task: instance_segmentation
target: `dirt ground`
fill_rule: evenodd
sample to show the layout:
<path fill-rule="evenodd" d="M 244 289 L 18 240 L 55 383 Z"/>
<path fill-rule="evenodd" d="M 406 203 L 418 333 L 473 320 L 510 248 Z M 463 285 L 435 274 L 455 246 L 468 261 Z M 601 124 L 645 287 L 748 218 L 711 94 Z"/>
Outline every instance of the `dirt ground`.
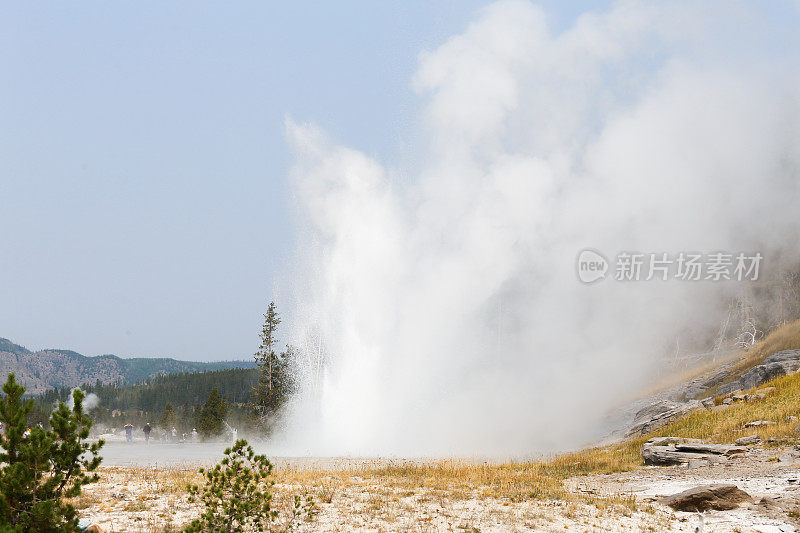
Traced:
<path fill-rule="evenodd" d="M 482 488 L 423 484 L 400 477 L 389 478 L 372 475 L 368 470 L 285 466 L 279 469 L 276 476 L 275 505 L 284 511 L 289 509 L 292 493 L 310 494 L 317 505 L 313 518 L 294 523 L 298 531 L 407 531 L 411 532 L 608 531 L 694 532 L 703 520 L 705 532 L 794 532 L 800 524 L 800 462 L 785 449 L 755 447 L 743 456 L 733 458 L 724 465 L 681 467 L 644 467 L 632 472 L 572 478 L 565 483 L 569 496 L 564 500 L 498 498 Z M 85 493 L 77 502 L 81 517 L 102 526 L 105 531 L 167 531 L 177 529 L 199 514 L 199 508 L 186 501 L 185 484 L 199 481 L 196 463 L 164 466 L 101 466 L 101 482 L 86 488 Z M 674 511 L 658 503 L 660 498 L 703 483 L 735 483 L 753 497 L 756 503 L 731 511 L 713 511 L 702 515 Z M 286 519 L 284 514 L 275 530 L 281 529 Z"/>

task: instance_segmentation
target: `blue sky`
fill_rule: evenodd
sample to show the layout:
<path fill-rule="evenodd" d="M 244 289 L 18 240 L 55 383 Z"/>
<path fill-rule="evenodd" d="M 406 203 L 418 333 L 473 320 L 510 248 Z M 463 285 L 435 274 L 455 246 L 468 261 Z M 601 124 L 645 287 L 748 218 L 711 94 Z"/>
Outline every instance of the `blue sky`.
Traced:
<path fill-rule="evenodd" d="M 278 294 L 292 251 L 291 201 L 285 180 L 290 158 L 282 131 L 285 116 L 316 122 L 337 139 L 384 160 L 401 160 L 414 137 L 416 109 L 421 103 L 410 88 L 419 52 L 433 49 L 466 26 L 484 2 L 468 0 L 428 2 L 131 2 L 3 2 L 0 12 L 0 334 L 33 349 L 55 347 L 75 349 L 87 355 L 158 356 L 208 360 L 250 357 L 256 346 L 261 315 L 269 299 Z M 564 5 L 545 1 L 555 29 L 568 24 L 589 2 Z"/>

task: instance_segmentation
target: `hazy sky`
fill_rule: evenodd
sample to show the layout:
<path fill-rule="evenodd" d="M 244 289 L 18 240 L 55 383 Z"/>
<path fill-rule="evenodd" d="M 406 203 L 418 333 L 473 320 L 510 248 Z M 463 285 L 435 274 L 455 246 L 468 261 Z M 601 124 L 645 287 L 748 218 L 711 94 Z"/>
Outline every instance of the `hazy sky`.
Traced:
<path fill-rule="evenodd" d="M 415 127 L 409 120 L 418 101 L 409 85 L 421 50 L 432 49 L 465 26 L 483 2 L 473 0 L 431 2 L 234 2 L 3 2 L 0 8 L 0 334 L 33 349 L 54 347 L 74 349 L 88 355 L 163 356 L 200 360 L 250 357 L 255 348 L 262 310 L 292 273 L 285 270 L 292 248 L 291 200 L 285 185 L 289 158 L 283 130 L 285 116 L 314 121 L 342 140 L 375 154 L 400 159 Z M 554 24 L 565 24 L 580 8 L 553 13 Z"/>
<path fill-rule="evenodd" d="M 74 349 L 88 355 L 159 356 L 206 360 L 250 357 L 256 346 L 261 314 L 270 298 L 281 299 L 281 285 L 293 275 L 287 268 L 293 250 L 292 209 L 285 175 L 291 161 L 283 131 L 285 117 L 313 121 L 337 139 L 389 164 L 404 164 L 414 138 L 416 110 L 422 103 L 410 87 L 420 52 L 434 49 L 466 26 L 485 2 L 476 0 L 365 2 L 27 2 L 3 2 L 0 8 L 0 334 L 33 349 L 56 347 Z M 542 2 L 556 32 L 592 2 L 552 2 Z"/>

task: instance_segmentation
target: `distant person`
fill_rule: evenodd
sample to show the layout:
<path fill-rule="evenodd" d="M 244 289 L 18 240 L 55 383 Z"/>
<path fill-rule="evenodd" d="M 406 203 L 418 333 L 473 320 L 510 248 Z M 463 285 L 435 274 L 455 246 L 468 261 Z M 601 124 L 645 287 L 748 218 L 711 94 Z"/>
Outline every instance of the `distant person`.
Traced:
<path fill-rule="evenodd" d="M 149 444 L 150 437 L 152 429 L 151 423 L 147 422 L 143 428 L 144 436 L 145 434 L 146 443 Z"/>
<path fill-rule="evenodd" d="M 133 440 L 133 434 L 132 434 L 134 427 L 132 424 L 128 423 L 124 427 L 126 434 L 126 441 L 130 444 Z"/>
<path fill-rule="evenodd" d="M 178 433 L 175 427 L 173 427 L 171 431 L 171 439 L 172 443 L 175 443 L 177 440 Z"/>
<path fill-rule="evenodd" d="M 199 436 L 197 431 L 195 427 L 192 431 L 191 436 L 192 441 L 195 442 L 198 440 L 198 436 Z"/>

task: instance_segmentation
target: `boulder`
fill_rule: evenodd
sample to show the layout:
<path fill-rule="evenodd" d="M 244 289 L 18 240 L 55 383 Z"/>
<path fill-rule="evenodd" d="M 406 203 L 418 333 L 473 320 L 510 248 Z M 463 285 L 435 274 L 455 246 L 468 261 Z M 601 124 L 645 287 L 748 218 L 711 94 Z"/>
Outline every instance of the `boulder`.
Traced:
<path fill-rule="evenodd" d="M 683 452 L 677 451 L 673 445 L 667 446 L 644 446 L 641 453 L 646 465 L 661 466 L 668 466 L 686 464 L 693 460 L 709 460 L 708 454 L 702 454 L 690 452 Z"/>
<path fill-rule="evenodd" d="M 725 398 L 722 403 L 725 405 L 730 405 L 733 403 L 733 399 L 731 398 Z"/>
<path fill-rule="evenodd" d="M 711 409 L 713 408 L 715 404 L 713 398 L 708 398 L 701 400 L 701 404 L 707 409 Z"/>
<path fill-rule="evenodd" d="M 666 400 L 660 400 L 648 405 L 636 412 L 634 416 L 634 421 L 639 421 L 652 419 L 680 406 L 679 403 Z"/>
<path fill-rule="evenodd" d="M 756 420 L 758 421 L 754 421 L 746 423 L 744 427 L 757 427 L 776 424 L 776 422 L 772 421 L 760 420 Z"/>
<path fill-rule="evenodd" d="M 796 349 L 792 350 L 786 350 L 774 353 L 764 359 L 764 364 L 778 363 L 783 365 L 787 368 L 787 373 L 792 373 L 800 369 L 800 349 Z"/>
<path fill-rule="evenodd" d="M 753 503 L 750 495 L 740 489 L 736 485 L 728 484 L 714 484 L 695 487 L 674 495 L 668 496 L 662 499 L 662 503 L 680 511 L 695 512 L 703 512 L 709 510 L 729 510 L 734 509 L 745 503 Z"/>
<path fill-rule="evenodd" d="M 679 443 L 675 445 L 675 449 L 680 452 L 703 453 L 729 456 L 746 452 L 746 447 L 724 444 L 698 443 L 686 443 Z"/>
<path fill-rule="evenodd" d="M 703 459 L 695 459 L 693 458 L 688 461 L 687 466 L 690 469 L 694 469 L 710 465 L 710 461 Z"/>
<path fill-rule="evenodd" d="M 735 445 L 740 446 L 745 446 L 760 443 L 761 439 L 759 435 L 749 435 L 751 436 L 742 437 L 734 441 Z"/>
<path fill-rule="evenodd" d="M 717 395 L 724 396 L 731 394 L 740 395 L 743 390 L 748 390 L 757 387 L 766 382 L 781 376 L 797 372 L 800 368 L 800 350 L 786 350 L 772 354 L 764 359 L 762 363 L 753 367 L 737 380 L 722 385 L 718 388 Z M 767 387 L 756 392 L 756 395 L 770 392 L 775 387 Z"/>
<path fill-rule="evenodd" d="M 731 370 L 723 370 L 708 380 L 703 383 L 704 388 L 710 388 L 718 385 L 722 383 L 728 379 L 733 373 Z"/>
<path fill-rule="evenodd" d="M 685 443 L 700 443 L 705 442 L 699 439 L 694 439 L 690 438 L 669 436 L 662 437 L 654 437 L 648 440 L 643 446 L 667 446 L 672 444 Z"/>
<path fill-rule="evenodd" d="M 761 364 L 753 367 L 737 381 L 740 389 L 747 390 L 756 387 L 766 382 L 781 376 L 797 372 L 800 367 L 800 350 L 785 350 L 773 354 L 765 358 Z M 768 387 L 771 391 L 774 387 Z M 767 391 L 757 391 L 760 392 L 769 392 Z"/>
<path fill-rule="evenodd" d="M 728 462 L 729 458 L 728 456 L 724 455 L 715 455 L 713 454 L 708 456 L 708 460 L 710 464 L 724 464 Z"/>
<path fill-rule="evenodd" d="M 681 400 L 686 401 L 697 398 L 701 395 L 709 388 L 702 384 L 696 383 L 689 383 L 686 387 L 680 396 Z"/>
<path fill-rule="evenodd" d="M 703 409 L 702 404 L 698 401 L 694 400 L 686 403 L 679 403 L 665 400 L 661 400 L 645 407 L 635 414 L 632 428 L 627 432 L 626 436 L 643 435 L 661 427 L 675 419 L 697 409 Z"/>
<path fill-rule="evenodd" d="M 727 457 L 747 451 L 744 447 L 725 444 L 711 444 L 698 439 L 693 439 L 678 437 L 654 437 L 646 442 L 643 446 L 641 454 L 646 465 L 667 466 L 686 464 L 694 465 L 723 463 L 727 461 Z"/>
<path fill-rule="evenodd" d="M 720 396 L 726 396 L 730 394 L 738 388 L 739 384 L 738 380 L 733 382 L 722 385 L 718 388 L 717 395 Z"/>
<path fill-rule="evenodd" d="M 763 364 L 756 366 L 751 369 L 744 375 L 740 378 L 739 383 L 742 389 L 749 389 L 787 374 L 787 367 L 783 364 L 775 362 Z"/>

